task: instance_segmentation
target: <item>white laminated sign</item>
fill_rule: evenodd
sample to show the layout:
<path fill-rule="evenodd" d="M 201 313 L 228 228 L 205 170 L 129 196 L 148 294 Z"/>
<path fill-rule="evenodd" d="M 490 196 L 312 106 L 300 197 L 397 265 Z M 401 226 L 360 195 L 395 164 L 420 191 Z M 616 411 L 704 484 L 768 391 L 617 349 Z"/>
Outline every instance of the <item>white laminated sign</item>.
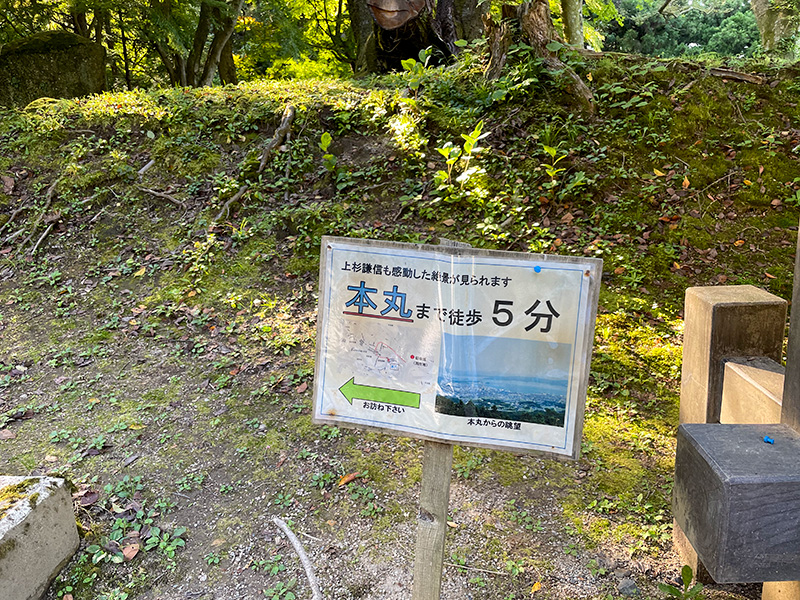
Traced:
<path fill-rule="evenodd" d="M 575 457 L 579 452 L 602 260 L 327 237 L 322 239 L 314 409 L 314 421 L 372 428 L 449 443 L 542 452 Z"/>

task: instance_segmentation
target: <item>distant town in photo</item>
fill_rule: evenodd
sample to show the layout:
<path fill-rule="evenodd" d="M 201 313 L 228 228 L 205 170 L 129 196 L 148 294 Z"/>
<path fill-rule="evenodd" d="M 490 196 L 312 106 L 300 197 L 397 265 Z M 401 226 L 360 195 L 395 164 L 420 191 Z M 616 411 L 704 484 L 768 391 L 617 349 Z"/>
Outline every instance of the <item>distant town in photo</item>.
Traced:
<path fill-rule="evenodd" d="M 473 336 L 457 336 L 446 334 L 443 341 L 435 409 L 438 413 L 462 417 L 499 419 L 532 423 L 560 427 L 564 426 L 569 381 L 568 376 L 572 345 L 515 339 Z"/>

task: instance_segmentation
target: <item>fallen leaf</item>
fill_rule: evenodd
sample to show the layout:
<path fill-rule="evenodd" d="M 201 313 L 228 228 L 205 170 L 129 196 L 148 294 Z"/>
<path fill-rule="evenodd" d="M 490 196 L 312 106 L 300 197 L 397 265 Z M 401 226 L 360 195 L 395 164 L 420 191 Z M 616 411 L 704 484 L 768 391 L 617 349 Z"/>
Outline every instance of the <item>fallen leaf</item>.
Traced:
<path fill-rule="evenodd" d="M 661 177 L 665 175 L 665 173 L 657 169 L 654 169 L 653 171 L 655 175 Z"/>
<path fill-rule="evenodd" d="M 760 175 L 764 172 L 764 168 L 763 166 L 759 166 L 759 175 Z"/>
<path fill-rule="evenodd" d="M 587 74 L 587 80 L 591 82 L 593 81 L 593 76 L 591 72 Z"/>
<path fill-rule="evenodd" d="M 0 440 L 8 440 L 16 438 L 16 434 L 13 432 L 7 429 L 2 429 L 4 430 L 0 430 Z"/>
<path fill-rule="evenodd" d="M 447 521 L 447 525 L 452 528 L 457 528 L 458 526 L 455 522 L 451 521 Z"/>
<path fill-rule="evenodd" d="M 574 217 L 571 213 L 567 212 L 560 220 L 561 222 L 567 224 L 571 223 L 574 219 Z"/>
<path fill-rule="evenodd" d="M 738 246 L 737 247 L 741 246 L 745 244 L 745 241 L 741 239 L 737 239 L 734 243 L 734 246 Z"/>
<path fill-rule="evenodd" d="M 622 266 L 615 268 L 614 273 L 614 274 L 619 275 L 623 274 L 626 270 L 626 268 Z"/>
<path fill-rule="evenodd" d="M 134 277 L 139 277 L 144 275 L 146 271 L 146 267 L 144 266 L 141 267 L 141 268 L 134 273 Z"/>
<path fill-rule="evenodd" d="M 138 553 L 140 548 L 139 544 L 133 544 L 122 548 L 122 553 L 126 561 L 131 561 Z"/>
<path fill-rule="evenodd" d="M 455 223 L 454 219 L 450 218 L 445 220 L 444 219 L 443 224 L 446 226 L 453 226 Z"/>
<path fill-rule="evenodd" d="M 782 201 L 778 199 L 774 199 L 771 201 L 771 205 L 774 207 L 780 206 L 782 203 Z"/>
<path fill-rule="evenodd" d="M 296 392 L 300 394 L 304 392 L 308 389 L 308 385 L 305 381 L 299 386 L 297 387 Z"/>
<path fill-rule="evenodd" d="M 11 177 L 5 176 L 0 176 L 0 180 L 2 180 L 3 186 L 3 192 L 8 195 L 9 195 L 13 192 L 15 184 L 15 180 Z"/>
<path fill-rule="evenodd" d="M 353 481 L 357 478 L 361 476 L 361 473 L 357 472 L 352 473 L 348 474 L 341 477 L 338 483 L 338 486 L 341 487 Z"/>
<path fill-rule="evenodd" d="M 683 189 L 687 189 L 690 185 L 690 182 L 687 176 L 685 176 L 683 180 L 682 185 Z"/>
<path fill-rule="evenodd" d="M 745 185 L 750 186 L 752 185 L 752 181 L 745 179 L 743 182 Z"/>
<path fill-rule="evenodd" d="M 534 583 L 531 589 L 531 595 L 533 595 L 540 590 L 542 586 L 540 581 L 536 581 L 538 582 Z"/>
<path fill-rule="evenodd" d="M 765 272 L 766 277 L 770 279 L 774 279 L 777 277 L 767 272 Z"/>
<path fill-rule="evenodd" d="M 223 538 L 217 538 L 212 541 L 211 546 L 212 547 L 217 547 L 226 543 L 226 540 Z"/>
<path fill-rule="evenodd" d="M 718 279 L 719 283 L 726 283 L 728 279 L 728 278 L 726 275 L 722 274 L 718 276 Z"/>
<path fill-rule="evenodd" d="M 95 490 L 88 490 L 80 499 L 80 505 L 84 507 L 89 506 L 97 502 L 99 498 L 99 492 Z"/>

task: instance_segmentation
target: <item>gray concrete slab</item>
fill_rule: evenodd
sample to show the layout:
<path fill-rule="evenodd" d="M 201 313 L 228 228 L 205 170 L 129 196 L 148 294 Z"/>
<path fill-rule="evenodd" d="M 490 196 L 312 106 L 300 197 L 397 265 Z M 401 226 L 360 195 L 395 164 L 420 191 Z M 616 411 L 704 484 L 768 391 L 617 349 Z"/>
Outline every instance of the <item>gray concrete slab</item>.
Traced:
<path fill-rule="evenodd" d="M 18 477 L 0 476 L 0 595 L 3 600 L 40 600 L 52 580 L 73 555 L 79 546 L 79 538 L 72 506 L 72 499 L 64 480 L 44 477 Z"/>

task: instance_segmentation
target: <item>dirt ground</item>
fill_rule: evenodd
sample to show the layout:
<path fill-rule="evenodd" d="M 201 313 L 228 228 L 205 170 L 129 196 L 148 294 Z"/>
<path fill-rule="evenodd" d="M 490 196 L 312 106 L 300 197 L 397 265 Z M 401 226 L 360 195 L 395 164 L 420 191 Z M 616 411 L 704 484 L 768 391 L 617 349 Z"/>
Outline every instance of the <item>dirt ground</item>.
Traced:
<path fill-rule="evenodd" d="M 0 394 L 0 413 L 6 413 L 0 470 L 11 475 L 48 474 L 68 477 L 75 486 L 75 504 L 84 537 L 81 551 L 50 589 L 47 599 L 63 598 L 70 585 L 75 598 L 122 598 L 122 591 L 150 600 L 261 598 L 278 583 L 294 584 L 297 597 L 310 596 L 306 575 L 292 546 L 272 520 L 276 516 L 290 522 L 310 557 L 326 599 L 410 599 L 422 442 L 387 435 L 317 427 L 310 424 L 311 359 L 315 306 L 314 280 L 293 279 L 293 289 L 305 290 L 269 313 L 272 320 L 288 319 L 298 342 L 289 353 L 253 337 L 265 315 L 259 302 L 240 310 L 238 330 L 226 334 L 224 318 L 184 307 L 165 318 L 152 308 L 160 277 L 126 275 L 109 267 L 89 275 L 91 248 L 80 248 L 81 238 L 53 249 L 33 273 L 22 264 L 2 268 L 0 339 L 5 378 Z M 597 467 L 587 460 L 570 462 L 479 450 L 457 450 L 453 477 L 442 597 L 451 600 L 487 598 L 613 598 L 625 596 L 662 597 L 655 584 L 677 579 L 681 562 L 666 543 L 659 553 L 632 552 L 625 540 L 590 543 L 563 510 L 565 499 L 591 484 Z M 156 508 L 155 520 L 162 530 L 185 526 L 185 543 L 172 558 L 153 549 L 121 564 L 86 560 L 86 548 L 97 543 L 129 502 Z M 140 476 L 140 488 L 125 499 L 103 487 Z M 725 588 L 707 597 L 757 598 L 756 588 Z M 341 487 L 335 482 L 345 473 L 358 473 L 356 481 Z M 333 474 L 316 484 L 315 475 Z M 170 258 L 150 257 L 152 265 Z"/>

